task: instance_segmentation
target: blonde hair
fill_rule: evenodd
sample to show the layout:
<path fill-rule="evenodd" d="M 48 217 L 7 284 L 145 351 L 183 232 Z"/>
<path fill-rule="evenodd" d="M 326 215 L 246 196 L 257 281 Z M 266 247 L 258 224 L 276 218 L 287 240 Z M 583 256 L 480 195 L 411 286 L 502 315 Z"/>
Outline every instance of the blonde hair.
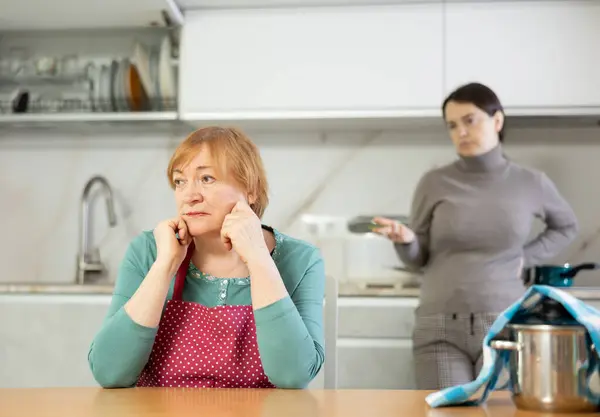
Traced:
<path fill-rule="evenodd" d="M 175 169 L 179 169 L 187 165 L 198 153 L 204 144 L 210 152 L 216 167 L 220 174 L 226 177 L 232 176 L 236 183 L 248 194 L 254 196 L 255 200 L 250 206 L 258 217 L 262 218 L 269 201 L 268 194 L 268 184 L 261 156 L 257 146 L 241 131 L 235 128 L 230 128 L 211 126 L 196 130 L 187 137 L 175 150 L 168 164 L 167 175 L 170 186 L 174 189 L 173 175 Z"/>

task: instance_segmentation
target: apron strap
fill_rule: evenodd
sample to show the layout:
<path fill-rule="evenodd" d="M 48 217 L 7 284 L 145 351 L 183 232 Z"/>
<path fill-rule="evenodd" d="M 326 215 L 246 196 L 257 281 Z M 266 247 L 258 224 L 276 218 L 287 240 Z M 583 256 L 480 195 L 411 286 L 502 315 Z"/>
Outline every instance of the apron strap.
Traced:
<path fill-rule="evenodd" d="M 172 299 L 177 301 L 181 301 L 182 299 L 183 288 L 184 286 L 191 258 L 194 252 L 194 242 L 192 241 L 189 246 L 187 252 L 186 256 L 180 266 L 177 272 L 175 280 L 173 295 Z"/>

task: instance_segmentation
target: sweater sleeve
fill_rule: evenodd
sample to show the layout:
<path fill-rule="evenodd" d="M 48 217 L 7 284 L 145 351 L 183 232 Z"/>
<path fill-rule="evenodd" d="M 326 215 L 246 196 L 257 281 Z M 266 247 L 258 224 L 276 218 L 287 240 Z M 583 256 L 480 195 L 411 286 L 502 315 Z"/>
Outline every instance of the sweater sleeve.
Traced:
<path fill-rule="evenodd" d="M 291 295 L 265 307 L 259 309 L 254 312 L 255 316 L 258 346 L 264 371 L 271 383 L 280 388 L 305 388 L 319 372 L 324 361 L 323 306 L 325 279 L 324 263 L 319 253 L 316 249 L 311 256 L 310 263 L 298 285 Z"/>
<path fill-rule="evenodd" d="M 540 173 L 540 180 L 541 197 L 540 206 L 540 210 L 537 216 L 546 223 L 546 229 L 524 247 L 524 266 L 531 266 L 542 262 L 559 254 L 559 252 L 567 247 L 575 238 L 578 232 L 578 221 L 572 209 L 568 203 L 559 192 L 554 183 L 550 180 L 546 174 Z"/>
<path fill-rule="evenodd" d="M 402 262 L 408 267 L 414 269 L 418 269 L 424 267 L 429 260 L 430 228 L 432 216 L 432 208 L 428 197 L 431 192 L 430 177 L 430 173 L 422 177 L 415 190 L 411 206 L 409 226 L 417 238 L 410 243 L 399 243 L 395 244 L 395 248 Z"/>
<path fill-rule="evenodd" d="M 113 296 L 108 312 L 101 328 L 93 340 L 88 355 L 88 362 L 95 380 L 103 387 L 108 388 L 130 387 L 136 384 L 140 374 L 149 358 L 158 328 L 151 328 L 140 325 L 132 320 L 123 308 L 125 304 L 135 292 L 147 273 L 139 256 L 146 248 L 147 242 L 142 235 L 134 240 L 130 245 L 120 266 Z"/>

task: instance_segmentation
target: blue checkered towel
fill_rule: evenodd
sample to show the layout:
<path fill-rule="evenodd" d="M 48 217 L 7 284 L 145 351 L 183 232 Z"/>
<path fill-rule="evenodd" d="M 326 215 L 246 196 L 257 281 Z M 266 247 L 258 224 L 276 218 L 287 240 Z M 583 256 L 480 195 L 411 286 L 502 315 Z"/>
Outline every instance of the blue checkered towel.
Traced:
<path fill-rule="evenodd" d="M 478 405 L 484 402 L 488 396 L 496 387 L 501 372 L 509 366 L 510 351 L 499 351 L 491 348 L 490 343 L 504 328 L 516 314 L 525 314 L 529 311 L 546 296 L 561 303 L 577 322 L 586 327 L 594 345 L 600 347 L 600 311 L 588 305 L 566 292 L 550 286 L 534 285 L 517 301 L 507 309 L 496 319 L 483 341 L 483 367 L 475 380 L 466 384 L 447 388 L 431 394 L 426 397 L 426 401 L 432 408 L 453 405 Z M 590 362 L 588 366 L 588 380 L 597 369 L 598 365 L 595 355 L 590 355 Z M 591 401 L 600 404 L 600 396 L 588 390 L 588 395 Z M 484 386 L 484 391 L 480 398 L 471 398 Z"/>

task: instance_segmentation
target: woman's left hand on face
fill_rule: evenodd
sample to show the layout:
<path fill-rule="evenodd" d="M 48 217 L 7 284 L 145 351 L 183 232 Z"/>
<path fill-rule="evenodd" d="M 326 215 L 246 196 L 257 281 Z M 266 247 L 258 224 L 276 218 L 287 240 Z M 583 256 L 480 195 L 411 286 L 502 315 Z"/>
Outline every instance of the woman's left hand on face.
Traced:
<path fill-rule="evenodd" d="M 221 230 L 221 238 L 223 242 L 228 250 L 234 249 L 245 263 L 256 255 L 263 251 L 268 251 L 262 230 L 261 221 L 248 204 L 244 201 L 239 201 L 233 208 L 230 214 L 226 215 Z"/>

